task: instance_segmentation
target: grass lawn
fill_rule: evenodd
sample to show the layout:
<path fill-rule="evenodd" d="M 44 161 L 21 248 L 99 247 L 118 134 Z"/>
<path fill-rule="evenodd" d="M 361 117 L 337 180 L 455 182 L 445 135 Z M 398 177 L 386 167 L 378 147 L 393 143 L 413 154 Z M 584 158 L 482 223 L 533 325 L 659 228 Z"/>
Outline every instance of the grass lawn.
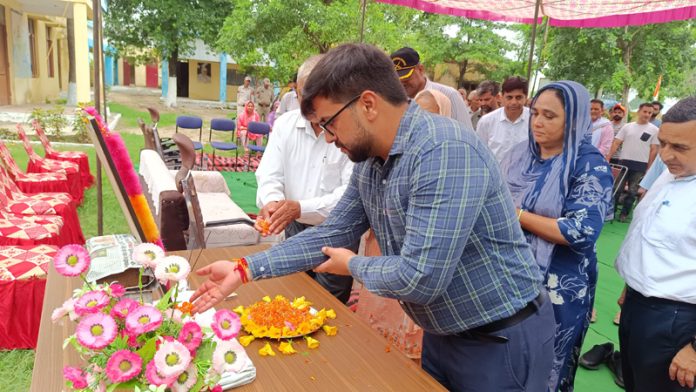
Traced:
<path fill-rule="evenodd" d="M 617 327 L 611 323 L 618 308 L 616 300 L 624 284 L 613 267 L 613 262 L 629 225 L 621 223 L 606 224 L 598 242 L 599 276 L 595 306 L 598 314 L 598 322 L 590 326 L 582 352 L 586 351 L 595 344 L 612 341 L 618 346 Z M 35 353 L 31 350 L 15 350 L 0 352 L 0 377 L 3 391 L 25 391 L 29 389 Z M 255 203 L 256 182 L 254 173 L 242 173 L 222 172 L 230 189 L 232 198 L 246 212 L 258 212 Z M 107 178 L 103 176 L 104 234 L 129 233 L 128 226 Z M 589 371 L 579 368 L 575 384 L 577 392 L 607 392 L 622 391 L 614 383 L 610 374 L 606 367 L 602 367 L 598 371 Z M 85 200 L 78 210 L 83 232 L 87 238 L 97 235 L 97 207 L 95 186 L 85 192 Z M 123 114 L 119 128 L 131 128 L 138 127 L 134 120 L 139 116 L 147 119 L 147 112 L 140 112 L 123 105 L 111 103 L 111 110 Z M 139 157 L 139 152 L 143 145 L 142 136 L 123 132 L 122 136 L 128 148 L 132 161 L 137 164 Z M 27 157 L 20 143 L 7 143 L 8 147 L 21 167 L 26 167 Z M 88 146 L 80 148 L 70 146 L 69 150 L 81 150 L 88 153 L 92 172 L 94 175 L 96 165 L 94 149 Z M 164 114 L 160 123 L 173 126 L 175 115 Z"/>

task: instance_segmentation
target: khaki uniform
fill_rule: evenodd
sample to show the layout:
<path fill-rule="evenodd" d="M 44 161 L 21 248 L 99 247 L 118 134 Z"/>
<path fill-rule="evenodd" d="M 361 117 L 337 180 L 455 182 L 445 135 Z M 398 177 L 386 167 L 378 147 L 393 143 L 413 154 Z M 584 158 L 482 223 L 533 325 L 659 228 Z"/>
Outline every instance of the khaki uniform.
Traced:
<path fill-rule="evenodd" d="M 250 100 L 254 101 L 254 92 L 252 86 L 246 87 L 242 85 L 238 87 L 236 103 L 237 103 L 237 114 L 242 113 L 245 103 Z"/>
<path fill-rule="evenodd" d="M 261 120 L 265 122 L 270 109 L 273 97 L 273 87 L 269 86 L 267 89 L 265 86 L 261 86 L 256 89 L 256 109 L 260 116 Z"/>

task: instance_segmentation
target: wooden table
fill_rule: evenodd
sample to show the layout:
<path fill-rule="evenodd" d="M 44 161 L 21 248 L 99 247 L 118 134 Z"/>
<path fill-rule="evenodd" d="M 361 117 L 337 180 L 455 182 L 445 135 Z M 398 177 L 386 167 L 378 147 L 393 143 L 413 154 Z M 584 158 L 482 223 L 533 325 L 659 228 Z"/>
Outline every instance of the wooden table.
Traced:
<path fill-rule="evenodd" d="M 328 321 L 330 325 L 338 326 L 338 335 L 329 337 L 321 330 L 311 335 L 320 341 L 320 347 L 309 351 L 304 342 L 297 341 L 295 347 L 299 353 L 292 355 L 284 355 L 279 352 L 276 341 L 270 341 L 277 355 L 273 357 L 262 357 L 257 352 L 269 339 L 257 339 L 245 348 L 257 369 L 257 380 L 234 390 L 248 391 L 440 391 L 445 389 L 407 357 L 396 350 L 387 351 L 386 340 L 305 274 L 299 273 L 290 276 L 251 283 L 243 286 L 237 292 L 237 296 L 225 301 L 217 306 L 231 309 L 239 305 L 249 305 L 267 295 L 272 296 L 279 294 L 292 298 L 303 295 L 318 308 L 331 308 L 336 311 L 337 319 Z M 75 324 L 67 321 L 61 325 L 52 323 L 50 318 L 53 309 L 61 305 L 80 283 L 79 279 L 61 277 L 51 265 L 46 288 L 42 316 L 32 380 L 31 392 L 59 391 L 63 388 L 62 369 L 64 365 L 79 364 L 79 358 L 73 348 L 62 349 L 63 340 L 74 332 Z M 200 251 L 172 253 L 187 257 L 199 268 L 215 260 L 241 257 L 265 249 L 267 245 L 207 249 L 198 257 Z M 193 273 L 189 279 L 192 287 L 197 287 L 202 280 Z"/>

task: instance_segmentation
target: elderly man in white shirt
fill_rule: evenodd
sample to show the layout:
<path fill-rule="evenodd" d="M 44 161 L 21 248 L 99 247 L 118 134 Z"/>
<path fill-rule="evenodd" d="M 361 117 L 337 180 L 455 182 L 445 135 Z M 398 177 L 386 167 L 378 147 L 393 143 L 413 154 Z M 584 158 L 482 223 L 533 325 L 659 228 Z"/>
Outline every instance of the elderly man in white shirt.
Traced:
<path fill-rule="evenodd" d="M 696 372 L 696 197 L 696 97 L 690 97 L 680 101 L 665 114 L 658 136 L 661 147 L 660 155 L 668 169 L 656 181 L 635 209 L 634 217 L 616 261 L 616 268 L 627 284 L 619 331 L 624 380 L 627 391 L 693 391 Z"/>
<path fill-rule="evenodd" d="M 327 142 L 320 128 L 302 116 L 299 109 L 281 115 L 276 121 L 265 152 L 256 172 L 257 185 L 257 205 L 260 209 L 259 217 L 270 222 L 270 234 L 279 234 L 285 230 L 286 237 L 290 237 L 312 226 L 322 224 L 344 193 L 352 174 L 353 162 L 334 145 Z M 321 285 L 344 303 L 349 299 L 352 282 L 352 277 L 329 274 L 318 274 L 310 273 Z M 319 62 L 322 56 L 314 56 L 307 60 L 298 71 L 297 89 L 299 93 L 314 66 Z M 257 223 L 257 230 L 264 232 Z"/>
<path fill-rule="evenodd" d="M 528 140 L 529 110 L 525 105 L 527 99 L 528 87 L 528 81 L 518 76 L 506 79 L 502 84 L 503 102 L 503 107 L 497 109 L 490 113 L 483 116 L 478 122 L 476 131 L 479 136 L 492 151 L 500 164 L 511 148 L 520 143 Z"/>

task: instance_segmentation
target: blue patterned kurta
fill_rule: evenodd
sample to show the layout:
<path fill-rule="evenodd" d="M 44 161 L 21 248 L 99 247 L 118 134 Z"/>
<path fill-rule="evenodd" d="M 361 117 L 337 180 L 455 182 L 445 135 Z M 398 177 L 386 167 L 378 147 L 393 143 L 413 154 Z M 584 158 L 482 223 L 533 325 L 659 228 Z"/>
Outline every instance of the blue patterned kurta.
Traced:
<path fill-rule="evenodd" d="M 546 277 L 546 284 L 554 310 L 557 326 L 555 345 L 555 357 L 548 390 L 572 391 L 577 364 L 582 342 L 589 325 L 590 314 L 592 309 L 597 278 L 597 261 L 595 245 L 606 217 L 610 215 L 613 208 L 611 194 L 613 179 L 609 165 L 596 148 L 588 144 L 580 145 L 576 167 L 569 183 L 569 195 L 565 198 L 561 215 L 557 222 L 561 232 L 570 245 L 555 245 Z M 547 170 L 553 159 L 541 162 L 537 161 L 535 169 L 542 171 Z M 528 238 L 534 235 L 526 232 Z"/>

